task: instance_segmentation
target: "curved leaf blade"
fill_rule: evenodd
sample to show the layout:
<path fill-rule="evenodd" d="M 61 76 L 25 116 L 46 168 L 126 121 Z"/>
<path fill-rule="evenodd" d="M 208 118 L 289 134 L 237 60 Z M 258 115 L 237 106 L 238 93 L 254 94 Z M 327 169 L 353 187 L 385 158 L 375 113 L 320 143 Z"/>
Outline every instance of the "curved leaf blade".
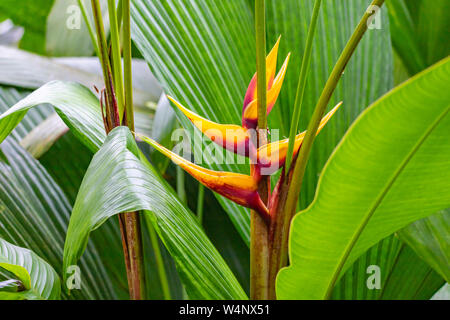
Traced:
<path fill-rule="evenodd" d="M 39 88 L 25 98 L 21 100 L 0 116 L 0 142 L 2 142 L 19 123 L 24 117 L 30 108 L 43 103 L 48 103 L 53 105 L 63 120 L 77 137 L 82 142 L 94 152 L 100 147 L 106 136 L 102 121 L 98 99 L 86 88 L 78 83 L 68 82 L 52 81 Z"/>

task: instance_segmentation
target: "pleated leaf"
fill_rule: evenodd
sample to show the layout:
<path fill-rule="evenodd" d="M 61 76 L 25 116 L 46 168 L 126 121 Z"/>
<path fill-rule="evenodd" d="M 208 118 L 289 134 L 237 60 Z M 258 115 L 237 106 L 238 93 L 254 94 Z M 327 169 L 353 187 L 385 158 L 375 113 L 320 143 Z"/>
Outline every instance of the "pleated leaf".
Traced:
<path fill-rule="evenodd" d="M 22 283 L 25 290 L 13 293 L 9 292 L 3 292 L 0 288 L 0 299 L 25 299 L 29 300 L 40 299 L 48 299 L 52 300 L 59 299 L 61 288 L 60 281 L 58 275 L 52 267 L 45 261 L 30 250 L 16 246 L 0 238 L 0 267 L 14 274 Z"/>
<path fill-rule="evenodd" d="M 21 100 L 5 112 L 0 115 L 0 142 L 4 140 L 10 133 L 21 121 L 24 117 L 29 109 L 40 104 L 47 103 L 52 104 L 63 120 L 77 137 L 82 142 L 93 151 L 97 150 L 104 140 L 106 135 L 104 130 L 99 103 L 97 98 L 85 87 L 77 83 L 69 82 L 52 81 L 36 90 L 25 98 Z"/>
<path fill-rule="evenodd" d="M 450 137 L 448 129 L 450 125 L 450 92 L 446 89 L 450 78 L 450 59 L 446 59 L 382 97 L 360 116 L 349 130 L 324 168 L 314 201 L 310 207 L 295 217 L 291 227 L 290 246 L 291 266 L 280 272 L 277 281 L 277 293 L 280 298 L 299 299 L 321 299 L 329 297 L 338 278 L 362 253 L 382 239 L 412 222 L 450 206 Z"/>

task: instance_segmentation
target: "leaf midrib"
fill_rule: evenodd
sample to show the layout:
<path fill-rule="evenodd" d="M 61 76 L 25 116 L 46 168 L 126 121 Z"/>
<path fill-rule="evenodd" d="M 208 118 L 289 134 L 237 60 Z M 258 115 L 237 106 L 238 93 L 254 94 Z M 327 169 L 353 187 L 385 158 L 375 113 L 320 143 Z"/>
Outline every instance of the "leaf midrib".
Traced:
<path fill-rule="evenodd" d="M 325 299 L 329 299 L 331 295 L 336 282 L 351 252 L 363 231 L 371 218 L 386 196 L 397 179 L 420 148 L 426 140 L 450 111 L 450 104 L 447 107 L 432 124 L 426 132 L 422 136 L 420 140 L 416 143 L 411 151 L 393 174 L 379 194 L 368 212 L 362 222 L 353 235 L 342 256 L 333 274 L 325 295 Z"/>

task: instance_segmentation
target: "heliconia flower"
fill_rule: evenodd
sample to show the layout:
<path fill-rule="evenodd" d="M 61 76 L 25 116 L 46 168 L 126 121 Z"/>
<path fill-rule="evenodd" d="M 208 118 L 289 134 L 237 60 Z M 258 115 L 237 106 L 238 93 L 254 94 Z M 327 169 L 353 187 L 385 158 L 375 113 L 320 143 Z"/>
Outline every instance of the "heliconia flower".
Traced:
<path fill-rule="evenodd" d="M 169 100 L 173 102 L 177 107 L 200 131 L 217 144 L 235 153 L 245 156 L 249 156 L 250 141 L 250 137 L 246 129 L 238 125 L 228 124 L 219 124 L 206 119 L 189 110 L 173 98 L 169 96 L 167 96 Z"/>
<path fill-rule="evenodd" d="M 218 124 L 202 117 L 191 111 L 169 95 L 168 98 L 199 130 L 217 144 L 233 152 L 250 158 L 253 170 L 251 176 L 238 173 L 215 171 L 201 167 L 185 159 L 162 146 L 150 138 L 137 134 L 140 138 L 168 157 L 202 184 L 210 189 L 242 206 L 250 208 L 256 211 L 267 221 L 271 219 L 268 207 L 262 200 L 258 192 L 258 185 L 264 175 L 270 175 L 280 168 L 284 166 L 287 154 L 289 139 L 271 143 L 256 149 L 256 135 L 255 130 L 257 126 L 257 73 L 252 79 L 245 95 L 242 116 L 242 126 L 231 124 Z M 266 58 L 267 108 L 267 114 L 271 111 L 278 97 L 285 76 L 290 54 L 286 58 L 278 74 L 275 76 L 280 37 Z M 316 134 L 318 134 L 342 103 L 341 102 L 322 119 Z M 293 156 L 297 155 L 306 133 L 306 131 L 296 136 L 294 146 Z"/>
<path fill-rule="evenodd" d="M 280 37 L 266 58 L 266 71 L 267 93 L 267 114 L 269 114 L 273 107 L 279 95 L 285 76 L 290 56 L 290 52 L 287 56 L 277 76 L 275 77 L 276 66 Z M 242 114 L 242 126 L 247 129 L 255 129 L 257 126 L 257 74 L 255 73 L 249 85 L 244 98 L 244 102 Z"/>
<path fill-rule="evenodd" d="M 275 171 L 283 166 L 285 162 L 289 143 L 289 139 L 286 139 L 278 141 L 259 147 L 257 151 L 258 166 L 263 167 L 272 167 Z M 323 117 L 321 121 L 318 129 L 316 135 L 320 132 L 329 120 L 334 114 L 342 104 L 342 101 Z M 298 152 L 306 134 L 306 130 L 296 136 L 294 146 L 293 153 L 294 157 Z"/>
<path fill-rule="evenodd" d="M 135 134 L 140 138 L 165 155 L 170 158 L 173 162 L 181 167 L 202 184 L 208 188 L 229 199 L 241 205 L 257 211 L 264 219 L 269 219 L 269 213 L 268 209 L 258 194 L 258 180 L 253 176 L 236 173 L 210 170 L 199 166 L 185 159 L 173 152 L 162 146 L 152 139 L 142 135 Z"/>

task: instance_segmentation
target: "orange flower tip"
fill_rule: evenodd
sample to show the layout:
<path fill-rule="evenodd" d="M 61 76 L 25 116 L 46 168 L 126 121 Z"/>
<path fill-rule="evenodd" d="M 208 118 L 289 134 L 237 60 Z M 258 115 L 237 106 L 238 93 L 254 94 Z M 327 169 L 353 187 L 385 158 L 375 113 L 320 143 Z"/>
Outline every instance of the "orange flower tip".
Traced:
<path fill-rule="evenodd" d="M 268 215 L 268 210 L 260 198 L 257 189 L 257 182 L 253 176 L 230 172 L 215 171 L 201 167 L 185 159 L 162 146 L 152 139 L 142 135 L 138 135 L 142 140 L 150 145 L 169 158 L 202 184 L 208 188 L 229 199 L 240 205 L 256 210 L 263 215 Z"/>
<path fill-rule="evenodd" d="M 258 167 L 265 168 L 265 175 L 270 174 L 274 172 L 283 166 L 284 166 L 287 154 L 289 139 L 286 139 L 278 141 L 259 147 L 257 151 L 257 157 Z M 316 133 L 317 136 L 327 123 L 340 107 L 344 102 L 340 102 L 330 111 L 322 118 Z M 306 134 L 306 130 L 296 136 L 294 146 L 293 157 L 297 154 L 302 144 L 304 138 Z"/>

